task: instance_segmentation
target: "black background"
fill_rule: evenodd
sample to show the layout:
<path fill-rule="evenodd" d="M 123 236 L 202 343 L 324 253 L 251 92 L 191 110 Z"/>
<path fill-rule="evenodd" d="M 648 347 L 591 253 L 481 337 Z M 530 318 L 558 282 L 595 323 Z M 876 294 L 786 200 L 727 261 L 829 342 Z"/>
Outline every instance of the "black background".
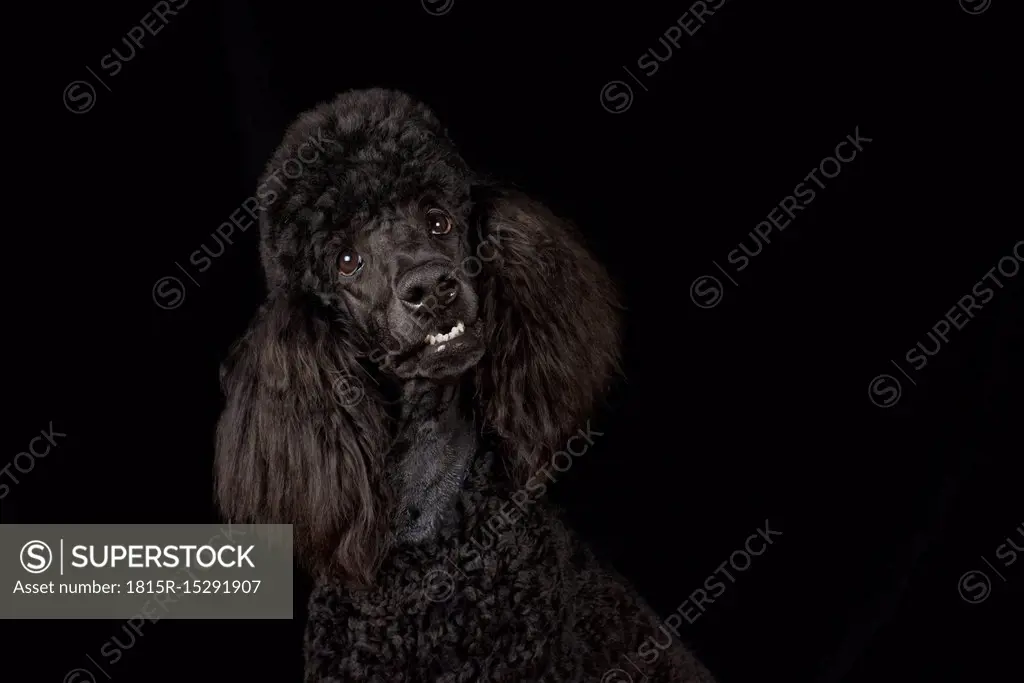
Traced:
<path fill-rule="evenodd" d="M 582 532 L 666 617 L 766 520 L 783 534 L 682 634 L 721 681 L 987 680 L 1020 648 L 1021 559 L 978 605 L 961 599 L 956 583 L 1021 525 L 1020 457 L 1021 302 L 1019 273 L 918 372 L 902 356 L 1024 236 L 1010 202 L 1019 192 L 1017 83 L 1010 77 L 1010 50 L 997 31 L 1011 3 L 998 0 L 978 16 L 947 0 L 913 11 L 888 4 L 730 1 L 648 78 L 635 64 L 690 4 L 456 2 L 444 16 L 432 16 L 417 0 L 389 3 L 286 2 L 268 6 L 193 0 L 101 87 L 101 61 L 153 5 L 63 8 L 50 17 L 45 60 L 36 64 L 46 93 L 26 109 L 31 123 L 11 136 L 34 152 L 7 168 L 37 195 L 7 199 L 22 212 L 7 233 L 9 407 L 0 466 L 50 423 L 69 436 L 12 487 L 2 503 L 3 522 L 211 522 L 212 431 L 220 408 L 216 366 L 262 300 L 255 228 L 242 235 L 203 273 L 187 260 L 255 189 L 257 175 L 294 116 L 345 89 L 376 86 L 404 89 L 434 107 L 471 164 L 515 183 L 579 225 L 624 292 L 628 308 L 624 380 L 591 425 L 606 435 L 562 477 L 555 494 Z M 112 680 L 300 680 L 304 580 L 297 582 L 295 621 L 163 621 L 151 625 L 107 672 Z M 117 621 L 4 622 L 5 679 L 55 681 L 94 659 L 112 635 L 128 641 Z M 731 284 L 715 269 L 784 196 L 857 127 L 871 141 L 763 251 Z M 95 106 L 77 115 L 58 105 L 55 93 L 77 78 L 95 83 Z M 889 372 L 903 383 L 899 402 L 883 409 L 869 401 L 868 382 Z M 691 282 L 715 274 L 725 284 L 721 302 L 705 310 L 691 300 Z M 171 311 L 155 305 L 153 285 L 167 275 L 182 279 L 185 299 Z M 632 85 L 629 109 L 612 114 L 602 106 L 601 89 L 613 79 Z"/>

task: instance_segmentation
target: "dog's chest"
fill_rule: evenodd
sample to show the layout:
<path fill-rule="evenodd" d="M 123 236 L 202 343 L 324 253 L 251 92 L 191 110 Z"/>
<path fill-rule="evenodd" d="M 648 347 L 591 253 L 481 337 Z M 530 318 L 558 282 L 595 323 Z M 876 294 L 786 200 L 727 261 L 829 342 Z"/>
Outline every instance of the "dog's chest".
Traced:
<path fill-rule="evenodd" d="M 475 517 L 456 533 L 445 533 L 438 542 L 403 549 L 391 556 L 383 568 L 375 588 L 365 591 L 347 591 L 336 594 L 337 617 L 344 623 L 344 649 L 353 653 L 346 666 L 374 668 L 373 662 L 391 662 L 380 671 L 417 671 L 417 675 L 438 676 L 471 661 L 491 661 L 494 680 L 514 680 L 525 668 L 540 676 L 552 662 L 569 662 L 574 643 L 565 626 L 572 622 L 576 572 L 571 570 L 571 542 L 567 531 L 557 517 L 539 505 L 523 512 L 513 523 L 508 520 L 505 499 L 476 501 Z M 318 591 L 330 596 L 335 591 L 318 586 Z M 506 667 L 508 677 L 499 677 Z"/>

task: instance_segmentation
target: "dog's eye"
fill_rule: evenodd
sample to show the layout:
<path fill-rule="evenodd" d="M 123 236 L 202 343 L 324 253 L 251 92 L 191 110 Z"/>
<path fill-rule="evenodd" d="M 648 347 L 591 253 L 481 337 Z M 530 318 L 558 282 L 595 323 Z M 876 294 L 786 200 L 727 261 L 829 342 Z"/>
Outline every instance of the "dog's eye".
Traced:
<path fill-rule="evenodd" d="M 444 235 L 450 232 L 452 226 L 452 222 L 449 216 L 443 210 L 434 208 L 427 211 L 426 215 L 427 223 L 431 233 L 435 235 Z"/>
<path fill-rule="evenodd" d="M 354 249 L 345 249 L 339 256 L 338 268 L 341 275 L 345 277 L 350 277 L 360 270 L 364 264 L 362 258 Z"/>

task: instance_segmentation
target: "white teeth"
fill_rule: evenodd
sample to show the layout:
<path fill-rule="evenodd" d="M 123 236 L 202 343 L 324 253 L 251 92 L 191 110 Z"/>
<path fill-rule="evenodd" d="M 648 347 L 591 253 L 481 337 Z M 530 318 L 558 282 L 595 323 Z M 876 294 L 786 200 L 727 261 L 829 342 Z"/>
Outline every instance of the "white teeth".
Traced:
<path fill-rule="evenodd" d="M 465 332 L 465 326 L 463 322 L 458 321 L 447 334 L 428 335 L 425 340 L 429 345 L 435 345 L 441 342 L 446 342 L 459 336 Z M 437 348 L 437 350 L 441 350 L 444 346 Z"/>
<path fill-rule="evenodd" d="M 445 347 L 445 346 L 446 345 L 442 344 L 437 347 L 436 352 L 442 351 Z"/>

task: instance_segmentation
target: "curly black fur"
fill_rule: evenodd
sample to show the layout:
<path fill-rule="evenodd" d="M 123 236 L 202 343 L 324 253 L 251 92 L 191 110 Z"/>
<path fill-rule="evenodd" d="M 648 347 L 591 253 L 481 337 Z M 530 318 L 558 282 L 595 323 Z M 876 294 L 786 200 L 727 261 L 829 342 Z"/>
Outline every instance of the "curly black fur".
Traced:
<path fill-rule="evenodd" d="M 217 430 L 217 497 L 223 514 L 234 521 L 294 524 L 297 554 L 317 578 L 307 629 L 307 681 L 593 681 L 636 660 L 654 680 L 711 681 L 708 672 L 661 627 L 656 616 L 622 578 L 603 568 L 549 505 L 535 481 L 546 457 L 579 430 L 619 364 L 618 304 L 613 285 L 573 228 L 521 193 L 501 188 L 469 169 L 430 110 L 402 93 L 377 89 L 347 93 L 303 115 L 290 127 L 261 180 L 261 254 L 269 295 L 246 333 L 232 349 L 221 371 L 226 406 Z M 440 601 L 434 582 L 452 577 L 452 594 Z M 466 331 L 440 343 L 433 334 L 460 327 Z"/>

